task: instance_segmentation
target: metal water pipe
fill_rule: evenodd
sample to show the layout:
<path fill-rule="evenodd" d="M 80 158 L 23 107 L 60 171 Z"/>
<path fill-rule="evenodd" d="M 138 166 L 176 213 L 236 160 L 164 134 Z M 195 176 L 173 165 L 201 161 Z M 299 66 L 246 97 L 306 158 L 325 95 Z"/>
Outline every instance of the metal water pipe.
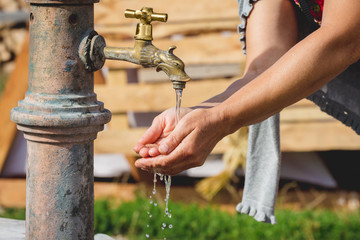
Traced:
<path fill-rule="evenodd" d="M 93 142 L 99 131 L 103 130 L 104 124 L 110 121 L 111 115 L 97 99 L 94 90 L 94 76 L 92 71 L 87 71 L 79 56 L 79 47 L 82 40 L 94 30 L 94 4 L 100 0 L 30 0 L 30 46 L 28 91 L 24 100 L 20 101 L 18 106 L 12 110 L 11 117 L 20 130 L 24 132 L 27 142 L 26 219 L 26 240 L 52 240 L 81 239 L 88 240 L 94 238 L 94 231 L 93 208 L 94 204 L 93 189 Z"/>
<path fill-rule="evenodd" d="M 94 4 L 100 0 L 28 0 L 30 4 L 30 31 L 29 76 L 28 91 L 25 97 L 11 113 L 11 118 L 24 133 L 27 143 L 27 170 L 26 236 L 26 240 L 56 240 L 79 239 L 89 240 L 94 238 L 93 149 L 93 142 L 99 131 L 103 130 L 104 124 L 110 121 L 111 115 L 97 99 L 94 90 L 94 71 L 102 67 L 106 59 L 128 61 L 146 67 L 156 67 L 157 71 L 164 71 L 169 77 L 175 90 L 183 89 L 190 78 L 185 72 L 183 61 L 173 54 L 175 46 L 171 46 L 167 51 L 159 49 L 152 44 L 152 21 L 166 22 L 167 14 L 155 13 L 152 8 L 145 7 L 140 10 L 126 10 L 125 16 L 141 20 L 136 29 L 134 48 L 107 47 L 104 38 L 94 31 Z"/>

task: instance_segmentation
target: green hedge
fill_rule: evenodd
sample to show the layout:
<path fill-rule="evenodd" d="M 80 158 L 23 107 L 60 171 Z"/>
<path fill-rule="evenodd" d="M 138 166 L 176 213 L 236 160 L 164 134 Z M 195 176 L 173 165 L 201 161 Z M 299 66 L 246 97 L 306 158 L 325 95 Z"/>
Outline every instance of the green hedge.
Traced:
<path fill-rule="evenodd" d="M 212 207 L 200 207 L 195 204 L 186 205 L 177 203 L 170 202 L 169 207 L 171 210 L 172 218 L 164 217 L 164 211 L 163 206 L 159 206 L 155 207 L 149 203 L 149 199 L 139 198 L 132 202 L 128 202 L 117 205 L 110 201 L 97 201 L 95 204 L 95 231 L 98 233 L 105 233 L 111 235 L 116 235 L 120 234 L 128 237 L 128 239 L 163 239 L 189 239 L 204 240 L 212 239 L 221 240 L 244 239 L 248 240 L 257 239 L 272 240 L 270 239 L 298 240 L 302 239 L 307 240 L 315 239 L 334 240 L 339 240 L 344 239 L 355 240 L 360 239 L 360 212 L 353 213 L 333 212 L 326 210 L 299 211 L 279 210 L 276 213 L 278 224 L 274 225 L 259 223 L 254 220 L 250 217 L 245 215 L 232 215 Z M 24 210 L 7 209 L 0 216 L 11 218 L 24 219 L 25 214 Z M 166 223 L 166 228 L 162 230 L 162 223 Z M 168 229 L 170 223 L 174 228 Z M 148 212 L 153 216 L 150 218 Z M 149 238 L 145 234 L 149 234 Z"/>
<path fill-rule="evenodd" d="M 233 215 L 219 210 L 212 207 L 200 207 L 194 204 L 187 205 L 172 203 L 169 206 L 172 212 L 172 219 L 165 218 L 163 208 L 155 207 L 150 204 L 148 199 L 142 199 L 140 198 L 135 201 L 121 204 L 116 206 L 107 201 L 101 201 L 96 203 L 95 210 L 95 226 L 96 232 L 101 232 L 113 235 L 121 234 L 129 237 L 129 239 L 149 239 L 144 235 L 149 234 L 151 239 L 190 239 L 214 239 L 218 240 L 243 239 L 249 240 L 256 239 L 275 239 L 298 240 L 302 239 L 306 240 L 313 239 L 335 240 L 346 239 L 353 240 L 360 239 L 360 212 L 348 214 L 344 213 L 336 213 L 326 210 L 301 211 L 297 212 L 288 210 L 279 210 L 276 214 L 278 224 L 274 225 L 255 222 L 252 217 L 237 214 Z M 162 222 L 173 225 L 172 229 L 161 230 Z M 153 217 L 151 219 L 147 213 L 151 205 L 150 211 Z"/>

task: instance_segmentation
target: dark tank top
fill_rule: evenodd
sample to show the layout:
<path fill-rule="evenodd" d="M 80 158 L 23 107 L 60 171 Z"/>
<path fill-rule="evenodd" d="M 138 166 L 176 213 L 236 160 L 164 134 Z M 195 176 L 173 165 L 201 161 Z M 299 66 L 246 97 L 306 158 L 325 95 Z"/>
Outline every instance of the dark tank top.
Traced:
<path fill-rule="evenodd" d="M 294 2 L 302 9 L 300 10 L 304 12 L 304 14 L 307 14 L 313 18 L 313 21 L 320 25 L 321 23 L 323 10 L 324 0 L 294 0 Z"/>

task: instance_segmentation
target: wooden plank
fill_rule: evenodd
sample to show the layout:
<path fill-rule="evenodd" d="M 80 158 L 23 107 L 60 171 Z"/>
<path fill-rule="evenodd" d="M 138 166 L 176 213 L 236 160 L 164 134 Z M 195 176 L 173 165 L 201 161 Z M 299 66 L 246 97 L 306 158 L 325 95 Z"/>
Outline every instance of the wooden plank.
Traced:
<path fill-rule="evenodd" d="M 152 180 L 153 174 L 145 173 L 149 179 L 149 181 L 143 182 L 146 184 L 136 184 L 116 183 L 94 182 L 94 190 L 95 200 L 106 199 L 112 199 L 117 202 L 130 201 L 135 200 L 139 193 L 145 196 L 149 196 L 153 189 Z M 24 208 L 26 205 L 25 193 L 26 195 L 26 184 L 25 179 L 0 179 L 0 206 L 5 207 L 20 207 Z M 193 187 L 175 185 L 171 187 L 171 199 L 174 201 L 178 201 L 188 203 L 195 201 L 201 203 L 208 203 Z M 223 203 L 229 204 L 229 197 L 226 193 L 224 196 L 214 200 L 213 202 L 218 204 Z M 161 198 L 165 197 L 165 187 L 160 185 L 157 189 L 157 193 Z M 234 209 L 236 203 L 234 200 Z M 6 195 L 6 198 L 2 197 Z"/>
<path fill-rule="evenodd" d="M 98 137 L 95 141 L 94 149 L 95 153 L 101 154 L 110 153 L 121 153 L 125 155 L 134 156 L 138 155 L 132 150 L 138 140 L 143 134 L 146 130 L 146 128 L 133 128 L 135 129 L 113 130 L 107 130 L 99 133 Z M 224 152 L 228 147 L 228 143 L 223 139 L 216 145 L 212 153 L 216 154 Z"/>
<path fill-rule="evenodd" d="M 177 35 L 198 35 L 211 32 L 216 32 L 223 33 L 227 34 L 228 31 L 233 32 L 237 32 L 237 26 L 240 22 L 239 17 L 229 19 L 222 19 L 214 21 L 185 22 L 177 22 L 162 24 L 164 23 L 154 23 L 153 30 L 153 37 L 155 41 L 165 38 L 180 37 Z M 95 24 L 95 28 L 97 32 L 107 39 L 128 40 L 133 38 L 136 29 L 134 23 L 137 22 L 133 20 L 131 24 L 121 25 L 109 25 Z"/>
<path fill-rule="evenodd" d="M 287 107 L 288 108 L 295 108 L 299 107 L 312 106 L 316 106 L 313 102 L 305 98 L 303 99 L 302 99 L 295 103 Z"/>
<path fill-rule="evenodd" d="M 11 207 L 24 208 L 26 205 L 26 179 L 0 179 L 0 207 Z M 132 184 L 106 183 L 98 182 L 94 182 L 94 196 L 96 200 L 101 199 L 108 198 L 112 198 L 119 201 L 133 201 L 136 197 L 136 192 L 139 186 Z"/>
<path fill-rule="evenodd" d="M 109 72 L 107 78 L 106 77 L 107 86 L 117 87 L 121 87 L 127 84 L 127 71 L 123 69 L 114 69 L 110 71 Z"/>
<path fill-rule="evenodd" d="M 131 84 L 119 88 L 115 88 L 106 86 L 98 85 L 95 86 L 95 91 L 97 94 L 100 101 L 104 102 L 105 106 L 114 113 L 122 113 L 128 111 L 162 111 L 168 108 L 175 106 L 175 94 L 170 82 L 165 83 L 149 84 Z M 233 81 L 233 79 L 214 79 L 212 80 L 205 80 L 189 82 L 186 87 L 183 93 L 182 106 L 194 106 L 211 97 L 224 91 Z"/>
<path fill-rule="evenodd" d="M 319 122 L 297 123 L 281 123 L 280 126 L 281 151 L 288 152 L 319 151 L 338 150 L 360 150 L 360 137 L 349 128 L 336 121 L 334 122 Z M 136 153 L 132 149 L 135 145 L 140 137 L 145 131 L 145 128 L 135 128 L 137 129 L 117 130 L 110 130 L 99 133 L 98 137 L 95 141 L 95 153 L 122 153 L 131 156 L 136 156 Z M 229 146 L 226 140 L 222 139 L 216 146 L 212 153 L 224 153 Z"/>
<path fill-rule="evenodd" d="M 296 152 L 309 151 L 317 151 L 340 150 L 360 150 L 360 137 L 351 129 L 340 122 L 335 120 L 335 121 L 302 122 L 294 123 L 290 123 L 282 122 L 280 125 L 280 133 L 281 147 L 282 151 Z"/>
<path fill-rule="evenodd" d="M 5 207 L 25 207 L 26 203 L 26 183 L 25 179 L 0 179 L 0 206 Z"/>
<path fill-rule="evenodd" d="M 192 80 L 201 79 L 226 78 L 243 75 L 244 68 L 244 64 L 238 63 L 232 64 L 223 64 L 201 65 L 192 65 L 186 66 L 186 73 L 191 76 Z M 169 81 L 168 76 L 162 72 L 157 72 L 153 70 L 155 69 L 149 68 L 139 68 L 138 71 L 138 82 L 144 82 L 148 83 L 153 82 L 164 82 Z M 113 71 L 110 71 L 109 76 L 110 77 Z"/>
<path fill-rule="evenodd" d="M 300 122 L 304 123 L 309 122 L 333 122 L 338 121 L 332 117 L 319 109 L 319 107 L 314 104 L 304 105 L 303 105 L 298 104 L 291 107 L 286 108 L 281 112 L 280 117 L 280 121 L 283 123 L 295 123 Z"/>
<path fill-rule="evenodd" d="M 243 64 L 245 61 L 245 57 L 242 52 L 242 47 L 239 41 L 239 35 L 234 32 L 230 32 L 227 34 L 212 33 L 195 36 L 186 36 L 181 39 L 162 39 L 154 41 L 154 45 L 160 49 L 167 50 L 172 45 L 178 46 L 174 54 L 183 60 L 186 66 L 190 65 L 219 64 Z M 123 61 L 111 60 L 107 60 L 105 65 L 111 69 L 114 68 L 140 68 L 141 66 Z M 131 47 L 135 44 L 133 40 L 123 41 L 125 40 L 118 40 L 106 39 L 107 46 L 118 47 Z"/>
<path fill-rule="evenodd" d="M 163 0 L 152 0 L 150 4 L 149 1 L 145 0 L 129 1 L 131 0 L 119 0 L 115 1 L 111 0 L 101 0 L 99 4 L 95 4 L 95 22 L 104 25 L 114 25 L 128 23 L 136 23 L 136 19 L 126 19 L 123 12 L 127 9 L 140 9 L 145 6 L 152 7 L 155 12 L 168 13 L 168 22 L 187 22 L 208 21 L 214 19 L 219 19 L 238 18 L 238 6 L 236 1 L 230 0 L 217 1 L 215 0 L 199 0 L 195 1 L 191 0 L 172 0 L 171 3 Z"/>
<path fill-rule="evenodd" d="M 244 65 L 239 63 L 233 64 L 224 64 L 202 65 L 194 65 L 186 66 L 186 73 L 190 76 L 192 80 L 215 79 L 226 78 L 230 78 L 235 76 L 239 76 L 243 75 L 244 69 Z M 141 68 L 137 69 L 129 69 L 129 71 L 137 71 L 137 78 L 138 82 L 145 83 L 149 83 L 168 82 L 169 80 L 168 76 L 162 72 L 157 72 L 152 68 Z M 112 69 L 107 73 L 106 81 L 108 85 L 117 86 L 121 86 L 126 85 L 128 79 L 128 75 L 126 70 L 120 69 Z"/>
<path fill-rule="evenodd" d="M 15 65 L 15 69 L 10 76 L 3 91 L 0 101 L 0 124 L 1 128 L 0 135 L 0 173 L 6 159 L 16 133 L 16 125 L 10 119 L 10 112 L 12 108 L 16 107 L 18 101 L 24 98 L 27 89 L 28 69 L 28 53 L 29 49 L 28 40 L 28 35 L 24 40 L 24 44 L 21 51 L 17 57 Z"/>
<path fill-rule="evenodd" d="M 113 130 L 119 130 L 128 129 L 129 127 L 128 118 L 126 114 L 125 113 L 123 114 L 112 114 L 112 116 L 111 120 L 108 124 L 109 128 Z"/>

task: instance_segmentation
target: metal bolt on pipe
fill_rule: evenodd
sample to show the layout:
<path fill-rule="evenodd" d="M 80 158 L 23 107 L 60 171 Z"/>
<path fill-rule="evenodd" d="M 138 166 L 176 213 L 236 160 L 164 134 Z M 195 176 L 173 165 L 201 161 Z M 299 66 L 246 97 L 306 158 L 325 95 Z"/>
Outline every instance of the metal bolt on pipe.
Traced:
<path fill-rule="evenodd" d="M 110 121 L 111 115 L 97 99 L 94 90 L 93 72 L 87 71 L 78 54 L 81 41 L 93 31 L 94 12 L 93 5 L 99 0 L 30 0 L 30 46 L 28 91 L 25 97 L 11 113 L 11 118 L 17 125 L 19 130 L 23 131 L 28 144 L 27 163 L 26 240 L 94 239 L 93 208 L 94 203 L 93 192 L 93 141 L 106 123 Z"/>

